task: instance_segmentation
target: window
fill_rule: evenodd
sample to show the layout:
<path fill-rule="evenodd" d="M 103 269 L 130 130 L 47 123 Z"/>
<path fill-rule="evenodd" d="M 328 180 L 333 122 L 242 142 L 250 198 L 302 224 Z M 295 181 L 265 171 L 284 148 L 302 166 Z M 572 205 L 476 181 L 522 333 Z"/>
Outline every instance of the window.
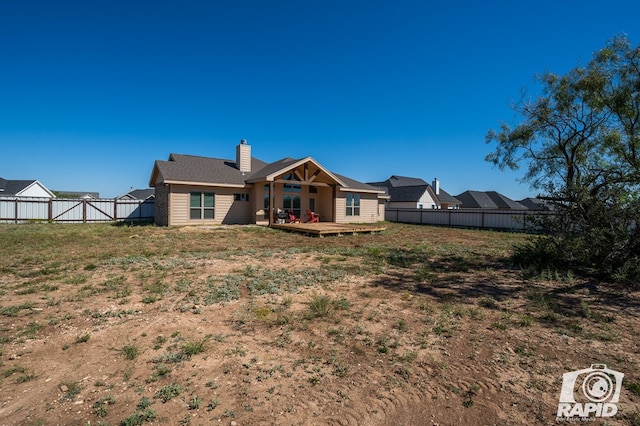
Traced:
<path fill-rule="evenodd" d="M 263 207 L 265 211 L 268 211 L 270 207 L 270 202 L 269 195 L 270 193 L 269 184 L 265 184 L 264 187 L 264 198 Z"/>
<path fill-rule="evenodd" d="M 238 194 L 234 194 L 234 200 L 237 201 L 241 201 L 248 202 L 249 200 L 249 194 L 245 193 L 236 193 Z"/>
<path fill-rule="evenodd" d="M 346 194 L 346 216 L 360 216 L 360 194 Z"/>
<path fill-rule="evenodd" d="M 192 192 L 190 195 L 190 219 L 194 220 L 209 219 L 214 219 L 215 201 L 215 193 Z"/>
<path fill-rule="evenodd" d="M 283 188 L 284 192 L 293 192 L 297 193 L 301 192 L 301 186 L 300 184 L 290 183 L 285 183 Z M 292 181 L 296 181 L 297 179 L 292 174 L 288 174 L 283 177 L 284 180 Z"/>
<path fill-rule="evenodd" d="M 283 209 L 290 211 L 295 215 L 299 217 L 301 212 L 301 198 L 299 195 L 295 195 L 285 194 L 283 197 Z"/>
<path fill-rule="evenodd" d="M 297 193 L 301 192 L 301 185 L 297 184 L 290 184 L 286 183 L 285 185 L 284 183 L 284 189 L 282 189 L 286 192 L 297 192 Z"/>

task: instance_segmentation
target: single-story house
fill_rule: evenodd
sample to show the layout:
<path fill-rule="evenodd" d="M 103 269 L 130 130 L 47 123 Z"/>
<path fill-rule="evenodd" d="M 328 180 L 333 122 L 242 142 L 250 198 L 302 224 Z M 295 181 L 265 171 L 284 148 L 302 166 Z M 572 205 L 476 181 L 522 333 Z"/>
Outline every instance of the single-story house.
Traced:
<path fill-rule="evenodd" d="M 55 194 L 37 180 L 8 180 L 0 177 L 0 196 L 23 197 L 56 198 Z"/>
<path fill-rule="evenodd" d="M 495 191 L 482 191 L 468 190 L 454 197 L 462 202 L 461 208 L 472 208 L 495 209 L 527 210 L 527 207 Z"/>
<path fill-rule="evenodd" d="M 387 205 L 388 208 L 407 208 L 430 209 L 454 209 L 459 207 L 462 203 L 441 188 L 438 179 L 434 179 L 432 184 L 430 185 L 421 178 L 417 178 L 394 175 L 382 182 L 368 183 L 373 186 L 385 189 L 390 198 Z"/>
<path fill-rule="evenodd" d="M 155 197 L 155 192 L 154 188 L 142 189 L 135 189 L 131 188 L 130 192 L 122 196 L 118 197 L 119 199 L 140 200 L 147 200 L 149 199 L 153 200 Z"/>
<path fill-rule="evenodd" d="M 177 154 L 172 153 L 167 161 L 157 160 L 153 167 L 149 185 L 155 189 L 155 223 L 160 225 L 227 224 L 254 224 L 269 225 L 278 220 L 280 211 L 287 211 L 304 221 L 308 221 L 307 209 L 320 216 L 320 221 L 342 223 L 384 221 L 385 191 L 378 188 L 332 172 L 310 157 L 298 159 L 286 158 L 270 163 L 254 158 L 246 141 L 242 140 L 236 148 L 236 160 Z"/>

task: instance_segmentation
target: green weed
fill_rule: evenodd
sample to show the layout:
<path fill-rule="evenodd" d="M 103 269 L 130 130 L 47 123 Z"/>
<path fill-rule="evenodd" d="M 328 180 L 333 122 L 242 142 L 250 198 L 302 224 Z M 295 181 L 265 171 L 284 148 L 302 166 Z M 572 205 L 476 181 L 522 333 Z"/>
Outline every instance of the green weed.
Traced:
<path fill-rule="evenodd" d="M 127 344 L 120 349 L 120 352 L 124 355 L 125 359 L 129 360 L 133 360 L 137 357 L 139 353 L 139 349 L 136 345 L 132 344 Z"/>
<path fill-rule="evenodd" d="M 318 317 L 327 316 L 330 312 L 332 308 L 331 297 L 324 295 L 315 295 L 310 299 L 308 306 L 310 312 L 313 316 Z"/>
<path fill-rule="evenodd" d="M 176 383 L 172 383 L 159 389 L 156 393 L 154 397 L 161 400 L 164 404 L 165 403 L 173 398 L 178 396 L 182 391 L 182 386 Z"/>

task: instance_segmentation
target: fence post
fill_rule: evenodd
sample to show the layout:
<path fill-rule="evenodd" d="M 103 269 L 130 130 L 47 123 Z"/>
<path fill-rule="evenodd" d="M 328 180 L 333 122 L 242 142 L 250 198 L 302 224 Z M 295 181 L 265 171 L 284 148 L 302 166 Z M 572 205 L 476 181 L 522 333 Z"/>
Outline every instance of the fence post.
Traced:
<path fill-rule="evenodd" d="M 114 210 L 113 215 L 114 221 L 118 222 L 118 212 L 117 207 L 118 203 L 117 202 L 117 198 L 114 198 L 114 203 L 113 208 Z"/>
<path fill-rule="evenodd" d="M 48 205 L 48 222 L 51 223 L 53 219 L 53 198 L 49 198 Z"/>
<path fill-rule="evenodd" d="M 14 201 L 15 202 L 14 207 L 14 216 L 15 222 L 17 225 L 18 221 L 18 200 L 16 197 Z"/>
<path fill-rule="evenodd" d="M 87 214 L 86 210 L 87 200 L 85 199 L 82 200 L 83 210 L 83 223 L 86 223 L 87 221 Z"/>

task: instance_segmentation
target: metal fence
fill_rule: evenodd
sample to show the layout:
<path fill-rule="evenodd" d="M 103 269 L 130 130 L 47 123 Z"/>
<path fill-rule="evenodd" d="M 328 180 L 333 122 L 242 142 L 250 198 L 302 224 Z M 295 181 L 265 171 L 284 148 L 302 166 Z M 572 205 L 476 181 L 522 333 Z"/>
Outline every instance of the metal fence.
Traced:
<path fill-rule="evenodd" d="M 526 232 L 536 232 L 537 220 L 541 215 L 552 214 L 548 212 L 516 210 L 460 209 L 448 209 L 444 210 L 430 209 L 387 208 L 385 212 L 385 220 L 392 222 L 437 225 L 452 227 L 459 227 L 504 230 Z"/>
<path fill-rule="evenodd" d="M 154 217 L 154 200 L 108 199 L 74 199 L 19 197 L 0 197 L 0 223 L 47 222 L 76 223 L 110 222 L 117 221 L 129 221 L 133 222 L 152 221 Z"/>

